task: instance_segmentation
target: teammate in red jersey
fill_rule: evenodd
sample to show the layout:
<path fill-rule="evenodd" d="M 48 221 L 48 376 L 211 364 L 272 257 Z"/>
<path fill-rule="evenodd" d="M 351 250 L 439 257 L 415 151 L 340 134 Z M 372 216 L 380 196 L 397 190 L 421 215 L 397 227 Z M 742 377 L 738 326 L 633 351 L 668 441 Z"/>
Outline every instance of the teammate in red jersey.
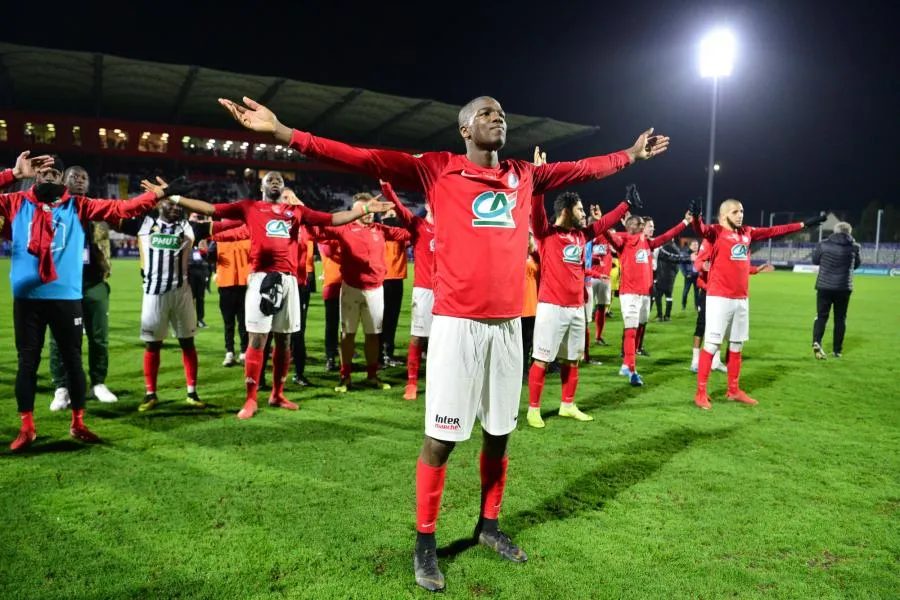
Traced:
<path fill-rule="evenodd" d="M 714 354 L 726 339 L 729 343 L 727 360 L 728 386 L 726 395 L 728 399 L 752 405 L 759 403 L 739 388 L 743 344 L 749 339 L 749 318 L 748 289 L 750 269 L 750 246 L 752 242 L 788 234 L 824 221 L 826 216 L 820 215 L 802 222 L 766 228 L 743 226 L 744 208 L 737 200 L 728 199 L 719 206 L 719 224 L 706 226 L 698 217 L 694 218 L 694 229 L 711 244 L 709 278 L 707 283 L 706 312 L 706 325 L 703 349 L 699 358 L 698 383 L 694 403 L 705 411 L 711 408 L 707 385 Z"/>
<path fill-rule="evenodd" d="M 697 315 L 693 342 L 692 359 L 690 370 L 694 373 L 698 373 L 701 343 L 705 332 L 705 309 L 707 280 L 710 266 L 710 255 L 712 247 L 708 241 L 703 240 L 695 254 L 692 255 L 694 269 L 698 274 L 696 281 L 698 296 L 696 305 L 698 314 Z M 749 275 L 774 271 L 774 266 L 770 264 L 764 264 L 759 267 L 750 266 Z M 723 364 L 720 358 L 720 352 L 716 351 L 713 357 L 712 370 L 720 370 L 717 366 Z"/>
<path fill-rule="evenodd" d="M 426 436 L 417 466 L 417 535 L 414 565 L 417 584 L 430 590 L 443 590 L 446 584 L 437 564 L 434 532 L 444 483 L 446 463 L 456 443 L 468 439 L 477 416 L 484 430 L 481 460 L 482 508 L 474 537 L 509 560 L 523 563 L 528 557 L 497 526 L 506 477 L 508 436 L 516 425 L 523 364 L 520 322 L 523 302 L 528 225 L 533 192 L 540 194 L 569 184 L 612 175 L 639 159 L 648 159 L 665 151 L 669 140 L 648 130 L 628 150 L 574 162 L 552 163 L 538 167 L 521 160 L 499 160 L 498 153 L 506 139 L 506 117 L 499 103 L 491 97 L 479 97 L 461 108 L 457 123 L 467 151 L 464 156 L 441 151 L 414 155 L 396 151 L 355 147 L 286 128 L 270 110 L 245 97 L 243 107 L 225 99 L 219 101 L 243 127 L 270 134 L 303 154 L 425 194 L 435 221 L 435 300 L 426 389 Z"/>
<path fill-rule="evenodd" d="M 298 252 L 297 248 L 300 225 L 344 225 L 373 212 L 383 212 L 393 207 L 391 203 L 375 200 L 356 206 L 351 210 L 329 213 L 312 210 L 304 206 L 292 206 L 279 203 L 284 187 L 284 180 L 280 173 L 271 170 L 263 179 L 261 185 L 264 200 L 244 200 L 228 204 L 211 204 L 178 196 L 172 197 L 188 210 L 216 217 L 243 221 L 248 227 L 251 243 L 251 266 L 245 304 L 246 327 L 249 334 L 249 346 L 245 357 L 246 401 L 238 416 L 241 420 L 251 418 L 257 410 L 257 388 L 261 376 L 264 347 L 269 333 L 273 333 L 274 343 L 272 395 L 269 400 L 269 406 L 295 410 L 299 407 L 284 397 L 283 391 L 289 365 L 288 337 L 300 329 L 300 301 L 296 276 Z"/>
<path fill-rule="evenodd" d="M 691 213 L 687 212 L 683 220 L 660 236 L 652 237 L 655 228 L 652 219 L 647 219 L 632 215 L 627 218 L 625 222 L 627 233 L 608 232 L 607 239 L 619 254 L 621 273 L 619 292 L 622 316 L 624 323 L 624 361 L 619 374 L 629 377 L 632 386 L 643 386 L 643 380 L 636 370 L 636 349 L 641 345 L 644 330 L 649 319 L 650 295 L 653 280 L 652 251 L 676 236 L 690 223 Z M 630 186 L 629 193 L 637 194 L 637 190 Z"/>
<path fill-rule="evenodd" d="M 611 273 L 612 269 L 612 251 L 604 234 L 596 237 L 586 245 L 586 251 L 591 253 L 591 291 L 593 298 L 595 331 L 594 342 L 600 345 L 607 345 L 603 337 L 608 307 L 611 303 L 612 293 Z M 602 217 L 599 207 L 592 207 L 592 217 L 596 220 Z"/>
<path fill-rule="evenodd" d="M 411 333 L 408 350 L 408 379 L 403 399 L 414 401 L 417 397 L 418 376 L 422 352 L 427 350 L 427 344 L 430 334 L 433 315 L 434 294 L 433 287 L 434 261 L 434 222 L 429 205 L 426 202 L 426 215 L 422 217 L 416 216 L 400 201 L 389 182 L 381 181 L 381 189 L 385 198 L 394 203 L 399 221 L 410 232 L 414 261 L 414 279 L 411 310 Z"/>
<path fill-rule="evenodd" d="M 532 229 L 540 250 L 542 273 L 535 323 L 533 346 L 533 361 L 529 374 L 529 407 L 526 418 L 529 426 L 542 429 L 545 425 L 540 413 L 541 396 L 545 381 L 547 365 L 561 356 L 560 374 L 562 383 L 562 397 L 558 415 L 582 421 L 590 421 L 594 418 L 580 411 L 574 402 L 578 379 L 578 362 L 583 353 L 586 330 L 584 249 L 587 239 L 592 239 L 609 228 L 626 214 L 636 196 L 630 196 L 613 210 L 587 227 L 581 196 L 573 192 L 564 192 L 554 202 L 555 222 L 552 226 L 548 221 L 542 195 L 534 195 L 532 202 Z M 547 159 L 536 154 L 536 164 L 544 164 Z"/>
<path fill-rule="evenodd" d="M 340 245 L 342 282 L 340 302 L 342 333 L 340 349 L 341 360 L 339 385 L 334 390 L 342 393 L 347 392 L 351 384 L 352 361 L 357 327 L 361 321 L 365 337 L 364 351 L 367 364 L 367 375 L 366 384 L 377 389 L 390 389 L 389 384 L 382 382 L 377 376 L 379 352 L 384 310 L 385 240 L 407 242 L 411 236 L 407 230 L 372 222 L 374 215 L 368 213 L 357 221 L 341 227 L 313 227 L 310 231 L 315 240 L 335 240 Z M 368 203 L 373 201 L 371 194 L 359 193 L 354 196 L 353 211 L 358 211 Z M 393 202 L 384 202 L 389 208 L 394 208 Z"/>

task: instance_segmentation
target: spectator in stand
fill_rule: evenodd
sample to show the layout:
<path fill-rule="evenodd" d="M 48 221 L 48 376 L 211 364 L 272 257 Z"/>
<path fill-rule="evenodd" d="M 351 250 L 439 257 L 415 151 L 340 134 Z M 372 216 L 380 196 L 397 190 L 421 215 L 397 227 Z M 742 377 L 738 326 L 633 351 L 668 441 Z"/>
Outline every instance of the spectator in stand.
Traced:
<path fill-rule="evenodd" d="M 812 262 L 819 267 L 816 283 L 817 297 L 817 317 L 814 323 L 813 334 L 813 349 L 815 357 L 821 360 L 825 359 L 826 355 L 821 345 L 824 332 L 832 307 L 834 312 L 833 341 L 832 351 L 835 358 L 841 358 L 846 325 L 846 318 L 849 302 L 853 287 L 853 273 L 861 264 L 860 247 L 852 237 L 852 228 L 848 222 L 840 222 L 835 225 L 833 234 L 826 240 L 818 244 L 813 253 Z"/>

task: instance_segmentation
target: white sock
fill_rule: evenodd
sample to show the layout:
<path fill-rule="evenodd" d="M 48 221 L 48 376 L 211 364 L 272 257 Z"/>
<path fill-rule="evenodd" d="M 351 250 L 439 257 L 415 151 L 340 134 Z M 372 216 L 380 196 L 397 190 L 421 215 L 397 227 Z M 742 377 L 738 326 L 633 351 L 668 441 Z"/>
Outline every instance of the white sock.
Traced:
<path fill-rule="evenodd" d="M 699 364 L 699 360 L 700 348 L 693 348 L 692 353 L 692 359 L 691 364 L 693 365 L 697 365 Z"/>
<path fill-rule="evenodd" d="M 187 393 L 189 394 L 197 392 L 195 386 L 188 385 L 187 388 Z"/>

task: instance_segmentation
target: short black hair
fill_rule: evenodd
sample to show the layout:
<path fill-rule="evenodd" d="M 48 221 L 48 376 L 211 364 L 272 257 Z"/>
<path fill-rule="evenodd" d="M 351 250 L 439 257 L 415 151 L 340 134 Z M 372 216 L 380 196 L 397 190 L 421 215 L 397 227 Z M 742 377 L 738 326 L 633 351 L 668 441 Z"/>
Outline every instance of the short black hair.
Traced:
<path fill-rule="evenodd" d="M 571 192 L 564 192 L 557 197 L 554 202 L 554 209 L 555 217 L 559 218 L 562 214 L 564 210 L 568 209 L 571 211 L 576 204 L 583 201 L 578 193 L 569 191 Z"/>

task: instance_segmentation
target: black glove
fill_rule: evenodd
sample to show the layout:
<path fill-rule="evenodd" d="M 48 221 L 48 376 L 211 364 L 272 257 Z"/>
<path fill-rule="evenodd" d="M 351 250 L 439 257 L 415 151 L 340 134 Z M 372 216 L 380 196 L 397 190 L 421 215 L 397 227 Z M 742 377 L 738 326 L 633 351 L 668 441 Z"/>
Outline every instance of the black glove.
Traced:
<path fill-rule="evenodd" d="M 643 203 L 638 192 L 635 184 L 629 184 L 626 188 L 626 201 L 631 207 L 636 208 L 643 208 Z"/>
<path fill-rule="evenodd" d="M 171 196 L 176 195 L 180 196 L 187 195 L 193 187 L 187 178 L 182 176 L 175 179 L 167 184 L 169 185 L 165 189 L 166 196 Z"/>
<path fill-rule="evenodd" d="M 811 227 L 819 224 L 825 221 L 827 217 L 824 213 L 815 216 L 807 219 L 802 223 L 806 227 Z"/>
<path fill-rule="evenodd" d="M 702 216 L 702 202 L 700 198 L 694 198 L 690 201 L 688 210 L 695 216 L 699 217 Z"/>

